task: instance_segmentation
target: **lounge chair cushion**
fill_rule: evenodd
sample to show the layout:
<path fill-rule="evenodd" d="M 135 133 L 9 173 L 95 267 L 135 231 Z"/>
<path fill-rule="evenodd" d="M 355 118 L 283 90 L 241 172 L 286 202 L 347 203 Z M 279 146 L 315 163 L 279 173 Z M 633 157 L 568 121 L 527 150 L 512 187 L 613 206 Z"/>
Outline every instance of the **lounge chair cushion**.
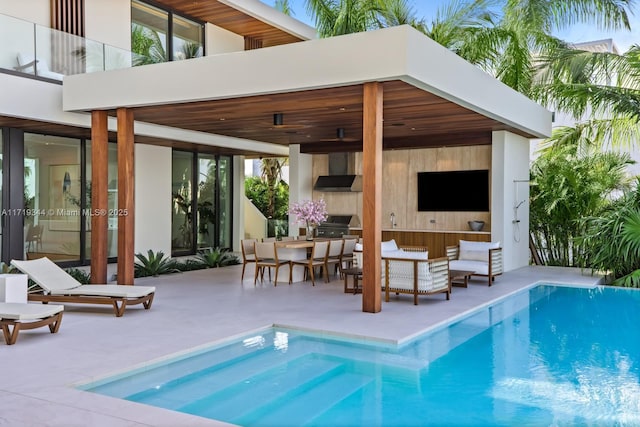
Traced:
<path fill-rule="evenodd" d="M 0 319 L 8 319 L 18 321 L 30 321 L 45 318 L 56 314 L 64 310 L 64 306 L 60 305 L 16 303 L 0 303 Z"/>
<path fill-rule="evenodd" d="M 500 247 L 500 242 L 480 242 L 460 240 L 459 245 L 460 250 L 458 260 L 478 261 L 486 263 L 489 261 L 489 249 L 496 249 Z"/>
<path fill-rule="evenodd" d="M 130 298 L 138 298 L 149 294 L 155 292 L 155 287 L 145 286 L 105 285 L 100 284 L 94 285 L 83 285 L 61 268 L 46 257 L 27 261 L 13 260 L 10 263 L 26 274 L 42 288 L 43 290 L 52 295 L 80 295 L 113 297 Z"/>

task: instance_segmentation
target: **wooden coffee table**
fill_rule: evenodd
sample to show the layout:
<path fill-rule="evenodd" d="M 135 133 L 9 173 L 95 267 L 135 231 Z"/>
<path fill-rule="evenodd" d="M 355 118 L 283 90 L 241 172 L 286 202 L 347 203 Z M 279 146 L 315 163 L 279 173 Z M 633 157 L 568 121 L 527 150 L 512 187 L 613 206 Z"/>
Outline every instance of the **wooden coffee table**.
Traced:
<path fill-rule="evenodd" d="M 471 275 L 475 273 L 474 271 L 454 270 L 449 270 L 450 281 L 452 286 L 468 288 L 468 281 Z"/>

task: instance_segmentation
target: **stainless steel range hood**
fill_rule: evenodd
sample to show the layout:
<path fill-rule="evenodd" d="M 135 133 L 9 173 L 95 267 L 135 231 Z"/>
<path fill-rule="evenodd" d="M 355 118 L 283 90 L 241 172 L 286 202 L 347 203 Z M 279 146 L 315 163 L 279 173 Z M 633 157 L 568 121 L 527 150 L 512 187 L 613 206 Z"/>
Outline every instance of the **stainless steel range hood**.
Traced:
<path fill-rule="evenodd" d="M 355 153 L 330 153 L 328 156 L 329 175 L 319 176 L 314 186 L 314 190 L 318 191 L 333 192 L 362 192 L 362 176 L 354 174 L 355 168 Z"/>

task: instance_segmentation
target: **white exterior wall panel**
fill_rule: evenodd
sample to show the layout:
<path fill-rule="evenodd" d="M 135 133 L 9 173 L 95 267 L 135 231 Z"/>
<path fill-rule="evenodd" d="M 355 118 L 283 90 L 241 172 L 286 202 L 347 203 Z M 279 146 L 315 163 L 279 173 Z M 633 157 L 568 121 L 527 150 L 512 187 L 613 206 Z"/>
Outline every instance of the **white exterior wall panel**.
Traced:
<path fill-rule="evenodd" d="M 135 191 L 135 253 L 146 253 L 151 248 L 154 252 L 162 251 L 167 255 L 171 254 L 171 203 L 172 199 L 171 184 L 172 148 L 139 144 L 135 144 Z"/>

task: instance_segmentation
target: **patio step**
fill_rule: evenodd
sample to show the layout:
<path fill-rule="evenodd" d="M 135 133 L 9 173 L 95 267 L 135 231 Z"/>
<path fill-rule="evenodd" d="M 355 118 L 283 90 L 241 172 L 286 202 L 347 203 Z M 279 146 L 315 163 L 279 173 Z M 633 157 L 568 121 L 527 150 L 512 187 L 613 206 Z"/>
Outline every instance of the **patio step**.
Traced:
<path fill-rule="evenodd" d="M 343 370 L 343 364 L 332 360 L 324 360 L 312 355 L 305 355 L 282 365 L 275 366 L 257 375 L 230 385 L 223 389 L 208 395 L 204 398 L 179 408 L 180 411 L 225 421 L 232 421 L 246 413 L 248 409 L 261 402 L 263 406 L 310 384 L 318 384 L 339 373 Z"/>
<path fill-rule="evenodd" d="M 343 372 L 323 378 L 318 382 L 308 382 L 273 400 L 236 419 L 231 419 L 230 422 L 241 425 L 253 425 L 276 426 L 288 425 L 295 426 L 304 426 L 333 407 L 374 381 L 372 377 L 356 373 Z"/>

